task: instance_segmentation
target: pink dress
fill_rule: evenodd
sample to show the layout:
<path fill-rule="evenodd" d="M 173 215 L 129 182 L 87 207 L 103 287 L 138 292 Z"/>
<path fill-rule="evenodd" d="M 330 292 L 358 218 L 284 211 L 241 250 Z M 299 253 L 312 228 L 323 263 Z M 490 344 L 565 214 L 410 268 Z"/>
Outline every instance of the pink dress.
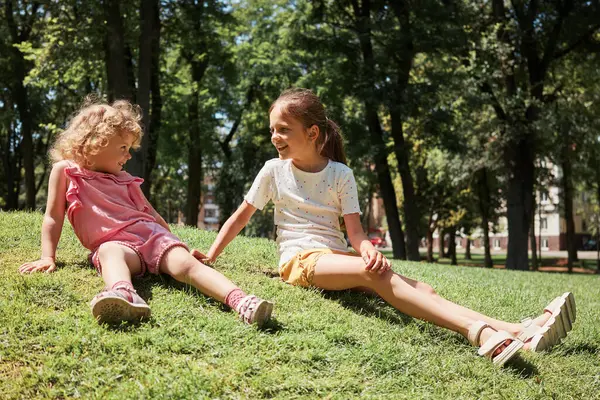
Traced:
<path fill-rule="evenodd" d="M 116 175 L 89 170 L 70 162 L 65 172 L 69 182 L 66 197 L 68 203 L 67 216 L 76 234 L 83 246 L 92 251 L 92 261 L 100 274 L 102 270 L 97 250 L 105 243 L 114 242 L 133 249 L 141 260 L 142 274 L 147 270 L 153 273 L 158 273 L 160 262 L 168 250 L 178 246 L 188 248 L 178 238 L 159 224 L 150 212 L 150 208 L 140 188 L 143 179 L 123 171 Z"/>

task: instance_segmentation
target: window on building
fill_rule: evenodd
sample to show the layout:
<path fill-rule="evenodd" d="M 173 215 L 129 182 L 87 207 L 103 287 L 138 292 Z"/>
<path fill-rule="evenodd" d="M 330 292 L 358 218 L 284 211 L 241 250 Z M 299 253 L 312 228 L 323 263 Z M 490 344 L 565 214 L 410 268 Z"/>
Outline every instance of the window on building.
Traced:
<path fill-rule="evenodd" d="M 544 249 L 548 249 L 549 247 L 549 240 L 547 239 L 542 239 L 542 248 Z"/>
<path fill-rule="evenodd" d="M 546 192 L 541 192 L 541 201 L 548 201 L 548 193 Z"/>
<path fill-rule="evenodd" d="M 205 209 L 205 218 L 216 218 L 216 210 L 214 209 Z"/>
<path fill-rule="evenodd" d="M 541 228 L 544 229 L 548 229 L 548 223 L 547 218 L 542 218 L 541 221 Z"/>
<path fill-rule="evenodd" d="M 496 249 L 500 249 L 500 240 L 498 239 L 494 239 L 493 244 L 494 244 L 494 248 Z"/>
<path fill-rule="evenodd" d="M 584 220 L 582 220 L 582 232 L 587 232 L 587 222 Z"/>
<path fill-rule="evenodd" d="M 205 199 L 205 203 L 208 204 L 213 204 L 213 200 L 212 197 L 208 197 Z"/>

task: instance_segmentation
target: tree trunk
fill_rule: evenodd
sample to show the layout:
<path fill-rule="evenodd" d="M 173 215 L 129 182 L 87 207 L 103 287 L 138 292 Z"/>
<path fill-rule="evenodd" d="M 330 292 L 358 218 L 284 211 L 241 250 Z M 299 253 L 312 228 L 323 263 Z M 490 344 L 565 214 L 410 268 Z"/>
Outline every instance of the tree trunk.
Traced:
<path fill-rule="evenodd" d="M 386 215 L 387 222 L 393 249 L 393 258 L 398 259 L 406 259 L 404 235 L 401 224 L 397 206 L 397 199 L 391 176 L 387 159 L 387 153 L 383 139 L 383 134 L 377 113 L 372 105 L 366 103 L 369 130 L 376 149 L 375 162 L 376 172 L 383 201 Z"/>
<path fill-rule="evenodd" d="M 596 273 L 600 275 L 600 216 L 598 213 L 596 216 L 596 233 L 595 237 L 596 241 L 597 261 L 597 269 Z M 598 158 L 599 155 L 594 153 L 596 156 L 596 185 L 597 207 L 599 214 L 600 212 L 600 161 Z"/>
<path fill-rule="evenodd" d="M 539 203 L 537 208 L 538 214 L 538 221 L 540 221 L 541 222 L 538 224 L 537 247 L 538 256 L 537 254 L 538 265 L 538 268 L 542 266 L 543 266 L 542 253 L 542 223 L 541 225 L 542 217 L 542 208 L 541 203 Z M 540 194 L 541 196 L 541 191 Z"/>
<path fill-rule="evenodd" d="M 444 229 L 444 238 L 445 238 L 447 234 L 448 238 L 447 247 L 446 246 L 442 247 L 443 252 L 442 255 L 445 258 L 450 258 L 450 252 L 451 254 L 450 245 L 450 233 L 449 229 Z"/>
<path fill-rule="evenodd" d="M 534 179 L 533 144 L 530 139 L 530 134 L 525 138 L 521 138 L 509 145 L 509 168 L 510 174 L 508 182 L 507 207 L 508 233 L 509 231 L 506 268 L 516 270 L 529 270 L 528 249 L 528 241 L 530 224 L 532 217 L 532 200 Z"/>
<path fill-rule="evenodd" d="M 160 92 L 160 29 L 159 10 L 155 9 L 156 14 L 155 16 L 156 22 L 153 27 L 156 29 L 152 49 L 152 73 L 150 81 L 150 88 L 152 95 L 152 101 L 150 117 L 150 128 L 148 131 L 148 151 L 146 154 L 146 161 L 144 165 L 144 183 L 141 187 L 150 199 L 150 189 L 152 186 L 152 173 L 156 164 L 156 153 L 158 149 L 158 139 L 160 132 L 160 128 L 162 125 L 162 96 Z"/>
<path fill-rule="evenodd" d="M 363 60 L 362 78 L 366 84 L 365 108 L 368 128 L 375 148 L 375 163 L 380 189 L 384 203 L 385 211 L 393 249 L 393 258 L 406 259 L 405 242 L 397 206 L 397 200 L 387 160 L 387 153 L 380 122 L 377 113 L 377 108 L 375 100 L 377 98 L 375 82 L 373 81 L 375 65 L 371 40 L 370 0 L 363 0 L 361 8 L 357 2 L 353 2 L 353 8 L 356 19 L 356 24 Z"/>
<path fill-rule="evenodd" d="M 394 95 L 389 108 L 391 119 L 391 134 L 394 141 L 394 150 L 402 183 L 404 200 L 403 205 L 405 230 L 406 234 L 406 250 L 408 260 L 419 261 L 420 257 L 419 249 L 420 237 L 418 229 L 421 215 L 409 163 L 408 150 L 405 143 L 401 106 L 409 80 L 414 54 L 408 4 L 404 2 L 394 1 L 390 3 L 399 22 L 403 40 L 399 43 L 399 47 L 394 58 L 397 62 L 397 72 L 398 76 L 394 91 Z"/>
<path fill-rule="evenodd" d="M 465 259 L 468 260 L 472 260 L 471 251 L 471 240 L 468 236 L 466 242 L 465 256 Z"/>
<path fill-rule="evenodd" d="M 445 232 L 443 228 L 439 227 L 438 228 L 438 259 L 444 258 L 444 256 L 446 253 L 444 250 L 444 238 Z"/>
<path fill-rule="evenodd" d="M 33 140 L 32 136 L 34 123 L 34 117 L 31 111 L 28 91 L 24 85 L 24 81 L 30 69 L 24 58 L 23 54 L 14 45 L 28 40 L 30 36 L 31 30 L 36 19 L 39 5 L 33 4 L 30 16 L 26 14 L 28 23 L 19 29 L 15 22 L 13 12 L 13 1 L 7 1 L 5 5 L 5 13 L 7 25 L 10 33 L 10 60 L 13 71 L 13 77 L 12 94 L 18 110 L 19 116 L 21 140 L 20 147 L 22 160 L 25 173 L 26 208 L 32 210 L 36 208 L 36 189 Z M 27 11 L 17 10 L 22 15 Z"/>
<path fill-rule="evenodd" d="M 154 16 L 155 22 L 153 25 L 154 31 L 153 35 L 152 58 L 151 85 L 151 111 L 148 145 L 145 162 L 144 175 L 144 183 L 141 187 L 150 199 L 150 189 L 152 185 L 152 172 L 156 166 L 157 148 L 160 130 L 162 123 L 162 98 L 160 88 L 160 27 L 159 10 L 157 6 L 154 10 L 155 14 Z"/>
<path fill-rule="evenodd" d="M 126 53 L 126 48 L 123 24 L 118 0 L 103 0 L 103 5 L 106 22 L 105 39 L 105 59 L 107 71 L 107 89 L 109 101 L 121 99 L 133 100 L 133 87 L 130 86 L 130 75 L 128 57 Z"/>
<path fill-rule="evenodd" d="M 136 99 L 142 111 L 142 125 L 144 132 L 140 148 L 129 163 L 133 164 L 129 169 L 132 174 L 145 178 L 141 188 L 149 199 L 150 196 L 151 175 L 156 159 L 156 146 L 158 130 L 160 123 L 160 119 L 162 103 L 160 96 L 159 77 L 159 39 L 160 33 L 159 4 L 158 0 L 143 0 L 140 4 L 140 43 L 138 69 L 138 87 Z"/>
<path fill-rule="evenodd" d="M 20 165 L 22 161 L 22 156 L 19 145 L 12 151 L 12 143 L 17 140 L 14 137 L 12 129 L 9 129 L 7 133 L 7 140 L 6 147 L 3 146 L 2 157 L 4 172 L 4 177 L 6 185 L 6 210 L 16 210 L 19 206 L 18 202 L 19 192 L 19 183 L 22 177 Z"/>
<path fill-rule="evenodd" d="M 193 85 L 194 85 L 188 109 L 189 132 L 188 155 L 188 182 L 186 216 L 186 225 L 194 226 L 198 226 L 198 216 L 201 199 L 201 192 L 203 180 L 202 150 L 203 142 L 200 129 L 199 112 L 199 108 L 200 84 L 208 66 L 209 60 L 208 55 L 201 60 L 194 59 L 194 53 L 188 50 L 183 54 L 190 64 L 191 68 Z M 197 51 L 204 53 L 206 50 L 204 42 L 200 42 L 199 47 Z M 195 27 L 198 31 L 200 27 Z"/>
<path fill-rule="evenodd" d="M 188 160 L 188 175 L 187 198 L 187 202 L 185 220 L 186 225 L 198 227 L 198 216 L 200 208 L 203 173 L 202 168 L 202 148 L 198 113 L 199 101 L 199 90 L 196 83 L 196 87 L 192 94 L 188 108 L 189 135 Z"/>
<path fill-rule="evenodd" d="M 451 260 L 451 265 L 457 265 L 456 246 L 456 231 L 455 227 L 451 227 L 449 230 L 449 240 L 448 249 L 449 257 Z"/>
<path fill-rule="evenodd" d="M 420 213 L 414 187 L 413 177 L 412 177 L 408 160 L 408 153 L 405 144 L 402 125 L 402 120 L 398 111 L 392 111 L 391 118 L 391 129 L 394 140 L 394 148 L 402 183 L 404 200 L 403 202 L 404 218 L 406 237 L 406 251 L 408 260 L 416 261 L 420 261 L 419 247 L 420 237 L 418 229 L 420 218 Z"/>
<path fill-rule="evenodd" d="M 429 228 L 427 231 L 427 262 L 431 263 L 435 262 L 433 254 L 433 231 Z"/>
<path fill-rule="evenodd" d="M 483 168 L 479 171 L 478 188 L 478 200 L 479 209 L 482 219 L 483 240 L 484 250 L 484 267 L 489 268 L 493 267 L 490 248 L 489 230 L 490 198 L 487 168 Z"/>
<path fill-rule="evenodd" d="M 570 142 L 568 133 L 564 133 L 564 142 L 562 148 L 562 168 L 563 172 L 562 179 L 562 183 L 564 206 L 564 216 L 566 223 L 566 241 L 568 256 L 568 272 L 572 274 L 573 262 L 577 260 L 577 253 L 575 237 L 575 228 L 573 214 L 573 196 L 572 173 Z"/>
<path fill-rule="evenodd" d="M 533 271 L 538 271 L 537 243 L 535 233 L 535 225 L 534 221 L 535 217 L 535 196 L 533 196 L 534 201 L 534 205 L 532 207 L 532 216 L 530 234 L 531 261 L 531 267 Z"/>
<path fill-rule="evenodd" d="M 152 8 L 157 5 L 155 0 L 142 0 L 140 3 L 140 24 L 139 47 L 138 71 L 137 102 L 142 112 L 142 118 L 141 122 L 143 135 L 140 148 L 132 154 L 132 158 L 128 163 L 128 170 L 133 176 L 143 177 L 144 171 L 144 167 L 148 145 L 148 138 L 150 115 L 150 90 L 151 72 L 152 68 L 151 61 L 153 21 L 152 15 L 153 13 Z"/>

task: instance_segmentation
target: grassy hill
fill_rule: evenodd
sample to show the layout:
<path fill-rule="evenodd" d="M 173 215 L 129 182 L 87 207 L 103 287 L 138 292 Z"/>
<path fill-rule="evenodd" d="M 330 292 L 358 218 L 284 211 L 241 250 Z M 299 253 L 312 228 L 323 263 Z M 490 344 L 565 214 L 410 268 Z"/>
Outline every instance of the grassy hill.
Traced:
<path fill-rule="evenodd" d="M 39 257 L 41 213 L 0 213 L 0 399 L 33 398 L 253 398 L 391 398 L 505 399 L 600 398 L 600 276 L 520 272 L 393 261 L 394 271 L 432 284 L 442 296 L 495 317 L 514 321 L 537 314 L 554 297 L 568 290 L 576 294 L 579 318 L 567 340 L 547 354 L 524 353 L 501 370 L 479 356 L 461 336 L 396 312 L 377 298 L 350 292 L 328 293 L 291 287 L 273 277 L 277 261 L 276 246 L 269 240 L 238 237 L 227 249 L 215 266 L 245 290 L 276 302 L 275 320 L 264 332 L 240 323 L 236 316 L 218 303 L 166 277 L 148 276 L 133 283 L 152 308 L 153 318 L 138 325 L 100 326 L 92 319 L 88 303 L 104 284 L 87 262 L 87 251 L 80 246 L 67 221 L 58 252 L 59 270 L 52 274 L 18 275 L 19 264 Z M 193 247 L 206 250 L 216 235 L 194 229 L 174 227 L 174 232 Z"/>

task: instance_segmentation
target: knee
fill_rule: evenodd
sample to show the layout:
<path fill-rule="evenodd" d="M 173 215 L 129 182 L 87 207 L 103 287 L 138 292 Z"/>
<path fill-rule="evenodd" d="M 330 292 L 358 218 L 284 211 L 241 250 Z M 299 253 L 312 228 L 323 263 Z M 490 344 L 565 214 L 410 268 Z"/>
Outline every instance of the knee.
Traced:
<path fill-rule="evenodd" d="M 434 288 L 430 285 L 426 283 L 422 282 L 418 282 L 416 286 L 416 288 L 420 291 L 432 296 L 435 295 L 437 295 L 437 293 Z"/>
<path fill-rule="evenodd" d="M 121 245 L 118 244 L 113 242 L 106 242 L 99 247 L 98 252 L 98 257 L 103 258 L 110 256 L 118 255 L 120 254 L 124 254 L 124 251 Z"/>
<path fill-rule="evenodd" d="M 366 287 L 368 287 L 372 289 L 376 289 L 376 287 L 387 282 L 390 282 L 394 274 L 394 271 L 389 270 L 381 274 L 375 273 L 365 270 L 362 273 L 362 278 Z"/>
<path fill-rule="evenodd" d="M 184 279 L 192 275 L 194 271 L 198 266 L 199 262 L 194 259 L 187 259 L 182 261 L 181 261 L 173 271 L 172 275 L 177 279 Z"/>

